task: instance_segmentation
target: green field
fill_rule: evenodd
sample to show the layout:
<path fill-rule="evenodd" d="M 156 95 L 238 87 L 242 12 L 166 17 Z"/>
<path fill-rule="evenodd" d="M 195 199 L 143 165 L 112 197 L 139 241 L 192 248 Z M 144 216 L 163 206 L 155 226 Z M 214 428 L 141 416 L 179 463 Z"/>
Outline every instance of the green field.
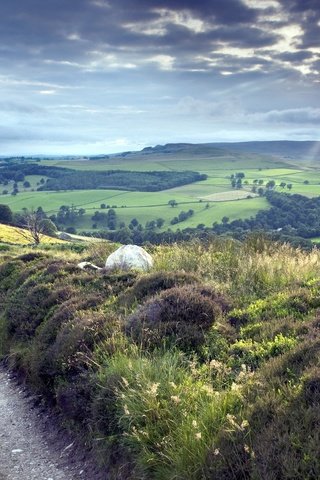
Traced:
<path fill-rule="evenodd" d="M 246 196 L 254 196 L 251 191 L 255 181 L 263 181 L 262 188 L 270 181 L 274 179 L 276 191 L 288 192 L 287 183 L 292 185 L 290 192 L 312 197 L 320 195 L 320 170 L 306 166 L 302 161 L 300 169 L 286 161 L 263 155 L 239 153 L 212 154 L 204 149 L 196 151 L 151 154 L 134 153 L 124 157 L 120 155 L 100 160 L 77 159 L 73 160 L 54 159 L 40 161 L 41 165 L 64 167 L 82 170 L 108 170 L 113 169 L 138 171 L 175 170 L 191 170 L 206 174 L 207 180 L 158 192 L 130 192 L 122 190 L 82 190 L 51 192 L 40 192 L 36 191 L 42 177 L 38 175 L 25 177 L 31 184 L 30 188 L 25 188 L 22 182 L 18 182 L 19 194 L 12 196 L 13 182 L 0 189 L 0 203 L 9 205 L 13 211 L 18 212 L 24 208 L 35 209 L 41 206 L 49 215 L 57 213 L 60 206 L 67 205 L 85 209 L 86 213 L 75 226 L 80 230 L 92 229 L 92 215 L 96 210 L 100 210 L 101 203 L 116 209 L 118 221 L 128 224 L 134 217 L 143 225 L 148 221 L 164 218 L 165 222 L 161 229 L 195 227 L 200 224 L 210 226 L 215 222 L 219 222 L 226 215 L 230 220 L 254 216 L 258 210 L 268 208 L 267 202 L 264 197 L 246 198 Z M 242 190 L 232 189 L 230 175 L 243 171 L 245 175 Z M 181 212 L 193 209 L 195 214 L 186 220 L 175 225 L 170 225 L 170 221 Z M 177 202 L 177 206 L 173 208 L 167 203 L 173 199 Z M 287 185 L 283 187 L 279 186 L 283 181 Z M 1 193 L 6 189 L 8 194 Z"/>

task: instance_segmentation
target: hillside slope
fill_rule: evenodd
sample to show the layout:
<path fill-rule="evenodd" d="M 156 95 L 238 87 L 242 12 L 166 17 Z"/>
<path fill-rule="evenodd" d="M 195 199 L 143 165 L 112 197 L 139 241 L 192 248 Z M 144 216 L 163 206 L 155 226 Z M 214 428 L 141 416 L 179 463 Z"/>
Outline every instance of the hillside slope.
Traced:
<path fill-rule="evenodd" d="M 12 244 L 27 245 L 34 243 L 30 233 L 23 229 L 18 227 L 9 226 L 9 225 L 0 224 L 0 242 Z M 52 237 L 45 235 L 41 235 L 41 242 L 45 244 L 53 244 L 64 243 L 62 240 Z"/>
<path fill-rule="evenodd" d="M 260 236 L 252 236 L 244 243 L 217 239 L 205 244 L 198 242 L 151 248 L 155 264 L 150 273 L 124 272 L 84 272 L 75 265 L 81 258 L 103 266 L 105 258 L 115 247 L 111 244 L 98 243 L 89 245 L 78 255 L 66 252 L 34 250 L 19 256 L 8 251 L 0 266 L 0 351 L 8 367 L 16 369 L 34 390 L 55 405 L 70 427 L 80 431 L 108 473 L 108 478 L 162 480 L 186 479 L 191 480 L 215 479 L 272 480 L 282 478 L 300 480 L 320 478 L 319 435 L 320 413 L 320 251 L 305 252 L 270 242 Z"/>

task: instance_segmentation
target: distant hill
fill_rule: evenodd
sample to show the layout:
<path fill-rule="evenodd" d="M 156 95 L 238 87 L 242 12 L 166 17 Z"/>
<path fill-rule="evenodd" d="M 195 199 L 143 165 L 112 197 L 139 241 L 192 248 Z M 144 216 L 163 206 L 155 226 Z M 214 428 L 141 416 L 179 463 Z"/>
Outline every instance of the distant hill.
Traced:
<path fill-rule="evenodd" d="M 211 144 L 214 149 L 219 148 L 223 150 L 230 150 L 240 152 L 247 152 L 259 154 L 264 154 L 278 156 L 284 158 L 300 158 L 304 157 L 308 159 L 313 159 L 316 157 L 320 160 L 320 141 L 257 141 L 255 142 L 223 143 L 217 143 Z"/>
<path fill-rule="evenodd" d="M 181 143 L 171 143 L 163 145 L 157 145 L 154 147 L 147 147 L 138 152 L 125 152 L 129 154 L 137 153 L 146 155 L 151 154 L 173 154 L 180 153 L 197 154 L 224 155 L 227 153 L 250 153 L 277 156 L 283 158 L 300 158 L 304 157 L 308 159 L 313 159 L 318 158 L 320 161 L 320 141 L 254 141 L 252 142 L 242 142 L 208 143 L 201 144 Z"/>

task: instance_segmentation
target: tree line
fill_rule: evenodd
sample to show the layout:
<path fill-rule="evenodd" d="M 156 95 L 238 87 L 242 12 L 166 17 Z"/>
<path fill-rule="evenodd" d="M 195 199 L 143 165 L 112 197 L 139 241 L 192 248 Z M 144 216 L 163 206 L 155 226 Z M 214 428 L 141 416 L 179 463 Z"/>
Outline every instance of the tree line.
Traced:
<path fill-rule="evenodd" d="M 48 177 L 46 181 L 38 187 L 38 191 L 80 190 L 93 189 L 118 189 L 132 191 L 148 191 L 152 192 L 159 191 L 207 179 L 207 175 L 191 171 L 151 171 L 141 172 L 118 170 L 95 171 L 91 170 L 81 171 L 73 169 L 35 164 L 11 164 L 0 169 L 0 184 L 13 180 L 14 182 L 23 181 L 26 175 L 38 175 Z"/>

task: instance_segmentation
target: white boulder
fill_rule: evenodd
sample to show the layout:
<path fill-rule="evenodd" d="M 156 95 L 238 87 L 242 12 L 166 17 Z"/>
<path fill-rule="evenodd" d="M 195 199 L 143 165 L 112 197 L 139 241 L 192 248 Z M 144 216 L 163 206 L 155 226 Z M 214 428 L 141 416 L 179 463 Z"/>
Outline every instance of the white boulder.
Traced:
<path fill-rule="evenodd" d="M 119 248 L 108 257 L 106 261 L 105 268 L 108 270 L 116 270 L 116 269 L 128 271 L 129 270 L 138 270 L 147 271 L 152 268 L 153 264 L 153 260 L 150 254 L 149 254 L 141 247 L 134 245 L 124 245 Z"/>

